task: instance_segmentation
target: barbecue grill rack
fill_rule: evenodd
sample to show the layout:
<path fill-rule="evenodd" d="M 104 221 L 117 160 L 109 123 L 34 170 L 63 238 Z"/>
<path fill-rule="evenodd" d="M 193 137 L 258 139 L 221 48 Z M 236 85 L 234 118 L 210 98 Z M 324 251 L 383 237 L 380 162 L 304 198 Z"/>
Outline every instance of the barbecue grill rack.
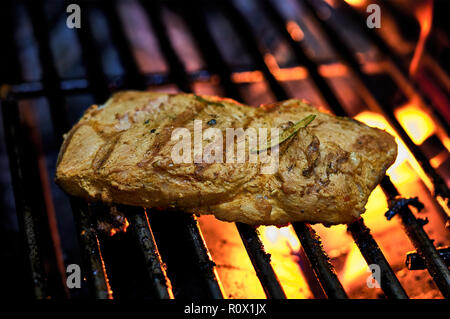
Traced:
<path fill-rule="evenodd" d="M 42 70 L 42 81 L 31 83 L 24 82 L 13 36 L 15 3 L 7 1 L 1 11 L 1 29 L 5 50 L 1 50 L 2 69 L 1 107 L 18 219 L 27 274 L 27 285 L 33 298 L 65 298 L 69 296 L 65 283 L 65 271 L 56 226 L 55 213 L 49 207 L 42 185 L 49 182 L 39 174 L 39 147 L 33 139 L 32 132 L 26 130 L 20 119 L 19 101 L 44 96 L 48 102 L 55 136 L 62 141 L 62 137 L 69 129 L 65 97 L 71 94 L 88 93 L 93 95 L 97 103 L 102 103 L 115 91 L 122 89 L 146 89 L 149 85 L 174 84 L 183 92 L 193 92 L 193 82 L 202 77 L 218 77 L 225 96 L 243 101 L 240 91 L 232 79 L 233 69 L 228 65 L 205 20 L 205 6 L 213 6 L 222 11 L 238 33 L 241 42 L 254 62 L 254 69 L 262 73 L 274 97 L 280 101 L 291 96 L 273 74 L 264 59 L 266 51 L 255 35 L 248 21 L 231 1 L 173 1 L 188 27 L 206 64 L 206 69 L 197 73 L 188 72 L 172 44 L 165 24 L 161 17 L 162 1 L 141 1 L 158 41 L 159 47 L 169 67 L 167 74 L 145 74 L 140 71 L 129 41 L 121 24 L 116 4 L 97 2 L 91 3 L 105 12 L 118 54 L 125 71 L 123 76 L 111 79 L 103 71 L 89 22 L 82 19 L 82 27 L 76 31 L 81 48 L 87 77 L 82 79 L 60 79 L 50 45 L 50 29 L 42 1 L 24 1 L 31 22 Z M 125 212 L 130 224 L 126 244 L 105 243 L 95 228 L 95 210 L 102 209 L 75 197 L 70 200 L 77 229 L 89 296 L 99 298 L 118 297 L 111 287 L 107 274 L 117 272 L 122 268 L 112 269 L 101 252 L 117 250 L 116 255 L 132 249 L 137 250 L 143 261 L 135 267 L 146 274 L 144 281 L 152 289 L 148 294 L 155 298 L 174 298 L 171 283 L 178 274 L 165 266 L 165 260 L 174 257 L 160 255 L 158 247 L 165 246 L 174 249 L 174 242 L 188 249 L 188 253 L 175 252 L 198 267 L 192 271 L 202 282 L 200 295 L 221 300 L 224 295 L 215 267 L 204 241 L 195 216 L 183 214 L 169 218 L 163 214 L 134 207 L 119 207 L 120 211 Z M 421 165 L 433 184 L 436 197 L 449 201 L 449 189 L 421 149 L 413 142 L 367 75 L 349 47 L 339 34 L 319 12 L 317 0 L 301 1 L 324 31 L 330 44 L 375 102 Z M 450 272 L 423 228 L 421 220 L 416 218 L 408 206 L 412 201 L 402 201 L 398 191 L 387 175 L 380 184 L 395 211 L 390 213 L 398 215 L 407 234 L 443 296 L 450 298 Z M 271 22 L 291 48 L 299 65 L 304 66 L 327 105 L 337 115 L 347 115 L 346 110 L 333 89 L 319 71 L 319 66 L 299 43 L 292 38 L 286 28 L 286 21 L 271 1 L 257 2 Z M 317 234 L 309 224 L 293 222 L 293 227 L 327 298 L 347 298 L 347 294 L 339 280 Z M 368 264 L 378 264 L 381 268 L 381 288 L 387 298 L 406 299 L 407 295 L 361 217 L 347 228 Z M 236 226 L 267 297 L 282 299 L 286 297 L 256 230 L 248 225 L 237 223 Z M 369 39 L 391 59 L 395 68 L 406 75 L 405 67 L 400 59 L 373 30 L 363 28 Z M 152 229 L 163 226 L 171 223 L 170 238 L 164 235 L 154 236 Z M 343 2 L 343 9 L 355 21 L 365 20 L 352 8 Z M 81 2 L 82 11 L 91 9 L 89 4 Z M 444 120 L 443 126 L 448 130 Z"/>

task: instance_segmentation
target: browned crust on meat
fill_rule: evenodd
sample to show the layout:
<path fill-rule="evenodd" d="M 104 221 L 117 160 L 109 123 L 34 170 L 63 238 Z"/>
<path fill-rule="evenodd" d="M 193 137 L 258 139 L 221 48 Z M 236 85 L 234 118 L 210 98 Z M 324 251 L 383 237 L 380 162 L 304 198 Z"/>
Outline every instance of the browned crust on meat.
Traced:
<path fill-rule="evenodd" d="M 267 224 L 284 224 L 294 221 L 331 224 L 350 223 L 362 213 L 368 197 L 395 159 L 398 152 L 393 137 L 383 131 L 369 127 L 355 120 L 322 113 L 304 101 L 290 100 L 255 108 L 240 104 L 232 100 L 204 96 L 199 98 L 191 94 L 170 94 L 147 92 L 126 91 L 116 94 L 101 107 L 94 105 L 87 110 L 81 119 L 66 136 L 57 161 L 56 182 L 69 194 L 93 200 L 148 207 L 176 207 L 185 211 L 203 214 L 213 214 L 221 220 L 242 222 L 254 225 Z M 214 117 L 216 127 L 224 132 L 226 128 L 271 127 L 281 128 L 314 113 L 317 118 L 305 129 L 300 129 L 295 136 L 280 147 L 279 170 L 273 175 L 260 174 L 261 163 L 226 164 L 212 163 L 173 164 L 170 151 L 174 143 L 170 138 L 173 130 L 178 127 L 184 127 L 193 132 L 193 120 L 200 119 L 206 122 Z"/>

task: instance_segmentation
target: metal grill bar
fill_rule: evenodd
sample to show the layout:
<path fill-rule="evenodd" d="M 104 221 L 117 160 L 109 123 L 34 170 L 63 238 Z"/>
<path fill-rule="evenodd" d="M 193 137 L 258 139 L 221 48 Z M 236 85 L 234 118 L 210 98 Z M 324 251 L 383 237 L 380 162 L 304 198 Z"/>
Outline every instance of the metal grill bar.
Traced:
<path fill-rule="evenodd" d="M 39 51 L 39 58 L 43 71 L 43 82 L 44 88 L 52 115 L 52 122 L 59 142 L 62 142 L 62 135 L 70 129 L 65 106 L 65 101 L 61 91 L 59 89 L 59 84 L 60 80 L 55 66 L 49 43 L 49 29 L 45 19 L 45 14 L 43 11 L 43 3 L 40 1 L 27 1 L 27 8 L 31 20 Z M 72 207 L 75 208 L 74 212 L 74 216 L 78 226 L 78 230 L 83 247 L 84 253 L 84 263 L 89 266 L 91 273 L 89 277 L 92 281 L 90 285 L 97 288 L 97 298 L 111 298 L 111 292 L 103 265 L 100 249 L 94 228 L 92 227 L 87 210 L 77 203 L 76 199 L 71 198 Z"/>
<path fill-rule="evenodd" d="M 24 82 L 11 85 L 10 90 L 11 94 L 15 96 L 18 99 L 35 98 L 44 95 L 44 86 L 42 82 L 38 81 L 33 81 L 29 82 Z M 71 95 L 89 92 L 97 92 L 97 90 L 91 87 L 91 86 L 85 78 L 75 78 L 73 79 L 62 79 L 59 86 L 59 90 L 63 92 L 66 95 Z M 166 74 L 152 73 L 144 73 L 143 75 L 145 86 L 155 86 L 173 83 Z M 107 81 L 109 90 L 124 89 L 125 77 L 120 75 L 107 77 Z M 201 70 L 197 71 L 191 72 L 188 75 L 190 83 L 200 80 L 207 80 L 210 78 L 210 74 L 205 70 Z M 104 99 L 97 99 L 100 101 L 104 101 L 109 95 Z"/>
<path fill-rule="evenodd" d="M 79 43 L 80 43 L 82 60 L 85 65 L 88 82 L 88 89 L 92 90 L 96 103 L 102 103 L 108 99 L 111 93 L 108 84 L 109 82 L 102 68 L 101 56 L 98 54 L 91 54 L 97 51 L 93 35 L 93 31 L 88 19 L 89 15 L 87 13 L 82 15 L 82 28 L 77 28 L 77 32 Z"/>
<path fill-rule="evenodd" d="M 17 102 L 5 100 L 3 96 L 1 105 L 5 131 L 8 152 L 10 163 L 17 214 L 19 223 L 19 228 L 23 242 L 22 249 L 23 256 L 27 259 L 27 271 L 31 280 L 27 283 L 32 290 L 34 297 L 42 300 L 48 296 L 46 281 L 46 276 L 43 269 L 41 253 L 38 245 L 37 230 L 33 216 L 35 216 L 32 209 L 32 204 L 30 203 L 31 197 L 28 190 L 26 189 L 26 185 L 31 185 L 31 182 L 26 180 L 27 176 L 24 173 L 22 168 L 26 166 L 22 148 L 20 147 L 21 143 L 19 136 L 21 132 L 18 107 Z"/>
<path fill-rule="evenodd" d="M 268 298 L 277 299 L 285 299 L 286 296 L 270 263 L 270 254 L 265 253 L 263 244 L 259 238 L 254 228 L 248 225 L 240 223 L 236 223 L 237 228 L 248 253 L 265 293 Z"/>
<path fill-rule="evenodd" d="M 189 8 L 186 6 L 182 10 L 190 14 L 184 19 L 189 25 L 199 48 L 200 48 L 204 57 L 207 62 L 209 69 L 217 72 L 226 91 L 228 96 L 238 100 L 242 100 L 241 96 L 237 87 L 231 80 L 231 72 L 224 60 L 207 27 L 203 14 L 199 14 L 201 9 L 199 6 Z M 264 251 L 264 247 L 255 230 L 251 227 L 238 222 L 236 226 L 256 271 L 257 275 L 268 298 L 284 299 L 286 296 L 270 263 L 270 256 Z"/>
<path fill-rule="evenodd" d="M 334 268 L 331 264 L 327 255 L 320 244 L 320 239 L 309 225 L 302 223 L 294 223 L 293 225 L 296 232 L 315 272 L 324 290 L 329 298 L 347 298 L 346 294 L 336 275 Z M 288 94 L 279 82 L 275 78 L 268 68 L 263 59 L 264 49 L 260 47 L 254 36 L 250 26 L 237 8 L 235 8 L 231 2 L 227 1 L 225 7 L 228 13 L 228 15 L 243 43 L 252 56 L 257 62 L 257 67 L 262 71 L 277 99 L 283 100 L 288 98 Z"/>
<path fill-rule="evenodd" d="M 12 48 L 16 48 L 13 30 L 14 30 L 15 26 L 13 18 L 13 2 L 9 0 L 2 2 L 3 8 L 0 12 L 0 23 L 2 39 L 4 39 L 4 45 L 10 48 L 10 50 L 0 50 L 0 57 L 3 59 L 0 62 L 0 67 L 2 71 L 1 75 L 2 84 L 6 83 L 9 85 L 20 83 L 23 79 L 22 78 L 22 72 L 17 72 L 22 70 L 20 62 L 16 54 L 17 50 L 12 50 Z M 1 99 L 6 98 L 6 96 L 3 92 Z"/>
<path fill-rule="evenodd" d="M 435 189 L 435 196 L 440 195 L 446 199 L 450 199 L 450 191 L 444 181 L 431 165 L 423 151 L 414 143 L 398 120 L 397 120 L 391 107 L 382 101 L 374 88 L 370 83 L 369 77 L 362 71 L 360 63 L 356 59 L 352 51 L 347 44 L 342 38 L 340 34 L 325 20 L 318 14 L 316 6 L 309 0 L 299 0 L 307 8 L 323 30 L 323 34 L 343 61 L 347 64 L 367 89 L 373 99 L 381 108 L 391 124 L 402 140 L 421 165 L 423 169 L 433 182 Z"/>
<path fill-rule="evenodd" d="M 220 83 L 225 89 L 225 95 L 238 101 L 243 101 L 240 91 L 231 79 L 232 71 L 227 64 L 220 50 L 215 42 L 207 24 L 202 7 L 198 5 L 198 1 L 193 1 L 192 3 L 188 3 L 185 1 L 181 1 L 182 7 L 180 11 L 185 21 L 188 25 L 199 50 L 201 50 L 202 57 L 206 62 L 208 70 L 219 75 L 220 79 Z"/>
<path fill-rule="evenodd" d="M 218 278 L 214 262 L 213 262 L 205 243 L 204 239 L 201 232 L 199 228 L 198 222 L 195 216 L 188 214 L 183 214 L 180 219 L 182 223 L 186 224 L 190 236 L 195 249 L 196 256 L 198 260 L 198 264 L 201 270 L 204 275 L 204 278 L 212 298 L 215 299 L 223 299 L 223 290 L 219 281 Z"/>
<path fill-rule="evenodd" d="M 153 285 L 156 295 L 160 299 L 174 299 L 170 282 L 167 277 L 165 268 L 158 250 L 156 244 L 151 227 L 148 220 L 147 213 L 141 208 L 135 208 L 131 212 L 131 208 L 127 208 L 129 214 L 127 214 L 130 221 L 131 226 L 142 251 L 144 254 L 147 270 Z"/>
<path fill-rule="evenodd" d="M 365 226 L 362 218 L 359 219 L 348 226 L 348 229 L 368 264 L 375 264 L 379 266 L 381 271 L 380 285 L 388 298 L 399 299 L 406 299 L 409 298 L 395 275 L 388 262 L 381 251 L 376 242 L 370 233 L 370 229 Z"/>
<path fill-rule="evenodd" d="M 24 263 L 28 281 L 24 283 L 29 290 L 30 294 L 39 299 L 44 298 L 48 295 L 45 280 L 45 274 L 43 270 L 41 254 L 37 245 L 37 240 L 36 227 L 33 218 L 33 214 L 29 195 L 25 185 L 32 185 L 23 171 L 27 161 L 32 159 L 24 157 L 20 135 L 22 131 L 20 126 L 20 117 L 17 103 L 8 97 L 10 89 L 2 83 L 20 82 L 22 78 L 21 73 L 21 67 L 16 55 L 7 53 L 13 50 L 1 50 L 0 54 L 2 61 L 8 62 L 2 64 L 1 73 L 2 86 L 1 89 L 1 106 L 5 136 L 11 174 L 12 183 L 15 199 L 16 210 L 21 238 L 21 248 L 22 258 L 27 260 Z M 6 46 L 10 48 L 15 48 L 14 39 L 10 30 L 13 30 L 12 10 L 10 1 L 6 1 L 5 6 L 0 12 L 0 19 L 2 35 Z"/>
<path fill-rule="evenodd" d="M 208 69 L 218 72 L 221 82 L 232 98 L 242 100 L 237 86 L 231 80 L 231 72 L 220 53 L 220 51 L 209 32 L 204 17 L 204 13 L 201 15 L 201 9 L 195 2 L 188 6 L 183 7 L 183 12 L 188 13 L 183 17 L 188 24 L 201 51 L 208 65 Z M 270 259 L 264 249 L 263 245 L 254 229 L 247 225 L 237 223 L 236 226 L 258 276 L 267 297 L 280 299 L 287 298 L 270 263 Z M 216 58 L 217 62 L 210 61 L 215 59 L 207 58 L 212 56 Z"/>
<path fill-rule="evenodd" d="M 103 259 L 101 254 L 101 250 L 95 226 L 92 220 L 92 214 L 86 201 L 77 198 L 71 197 L 70 200 L 77 228 L 78 239 L 79 239 L 83 261 L 84 268 L 89 270 L 87 272 L 87 277 L 90 293 L 94 292 L 95 299 L 113 299 L 113 293 L 109 283 Z"/>
<path fill-rule="evenodd" d="M 265 0 L 261 1 L 263 10 L 271 20 L 281 35 L 287 42 L 292 50 L 298 62 L 307 68 L 308 72 L 316 86 L 318 91 L 326 101 L 328 105 L 336 115 L 341 116 L 347 115 L 345 111 L 342 107 L 339 107 L 341 104 L 326 80 L 319 74 L 319 65 L 309 58 L 308 57 L 300 43 L 295 41 L 290 35 L 286 27 L 286 22 L 275 7 L 270 0 Z"/>
<path fill-rule="evenodd" d="M 328 287 L 333 286 L 333 289 L 327 287 L 327 293 L 330 298 L 341 298 L 346 294 L 336 276 L 332 265 L 329 263 L 320 263 L 320 265 L 326 265 L 321 272 L 323 275 L 320 280 L 328 280 L 328 284 L 322 284 Z M 208 44 L 208 47 L 214 46 L 213 51 L 219 51 L 211 36 L 206 34 L 208 29 L 201 15 L 192 16 L 185 18 L 187 22 L 190 23 L 195 39 L 204 41 L 206 39 L 211 39 L 211 43 Z M 273 271 L 271 268 L 267 268 L 263 262 L 259 267 L 256 260 L 267 261 L 267 257 L 263 250 L 256 250 L 256 255 L 250 251 L 248 251 L 262 284 L 264 280 L 260 271 L 262 265 L 263 269 L 267 269 L 263 273 L 265 277 Z M 263 284 L 263 286 L 268 296 L 271 288 L 273 296 L 280 295 L 280 290 L 278 282 L 275 276 L 269 276 L 273 278 L 271 283 Z M 311 258 L 315 258 L 322 261 L 327 260 L 326 254 L 321 248 L 318 247 L 314 250 L 309 250 Z M 253 38 L 250 27 L 240 20 L 235 25 L 240 29 L 244 28 L 247 30 L 244 34 Z M 248 234 L 249 229 L 245 230 L 243 225 L 237 224 L 239 230 L 242 238 L 249 235 Z M 278 91 L 282 91 L 282 95 L 274 94 L 281 99 L 287 95 L 282 86 L 277 82 Z M 243 42 L 246 43 L 253 43 L 252 48 L 248 48 L 254 51 L 256 56 L 257 49 L 253 46 L 257 46 L 256 41 L 249 41 L 246 37 Z M 259 240 L 255 233 L 253 241 L 255 246 L 259 246 L 256 244 Z M 220 74 L 221 79 L 229 77 L 230 75 L 221 73 Z M 273 81 L 277 81 L 269 71 L 269 76 Z M 192 11 L 201 12 L 201 8 L 197 7 Z M 247 248 L 249 247 L 248 242 L 243 241 Z M 309 237 L 307 233 L 304 237 L 308 239 Z M 199 30 L 206 30 L 201 34 Z M 203 45 L 199 45 L 199 48 L 202 49 Z M 195 20 L 197 25 L 193 25 Z M 204 51 L 203 50 L 204 54 L 209 54 Z M 259 52 L 257 56 L 261 56 Z M 240 16 L 241 20 L 244 17 Z"/>
<path fill-rule="evenodd" d="M 131 46 L 122 26 L 117 6 L 117 1 L 113 1 L 108 3 L 104 2 L 102 7 L 108 18 L 112 36 L 118 52 L 121 63 L 125 71 L 124 82 L 125 88 L 129 88 L 142 90 L 146 89 L 146 83 L 144 77 L 140 71 L 132 51 L 130 49 Z"/>
<path fill-rule="evenodd" d="M 188 92 L 192 92 L 192 87 L 188 75 L 182 62 L 177 55 L 169 39 L 168 33 L 164 24 L 161 18 L 162 13 L 159 1 L 141 1 L 141 3 L 149 17 L 158 40 L 159 46 L 168 64 L 169 70 L 169 78 L 178 86 L 181 91 Z"/>
<path fill-rule="evenodd" d="M 42 175 L 39 164 L 40 147 L 33 128 L 22 126 L 18 104 L 8 85 L 4 84 L 1 89 L 2 108 L 8 156 L 10 165 L 17 213 L 22 242 L 21 253 L 24 260 L 25 272 L 29 274 L 30 282 L 26 282 L 26 286 L 31 288 L 31 294 L 36 298 L 45 298 L 51 295 L 55 297 L 67 297 L 68 293 L 64 286 L 65 275 L 58 233 L 56 226 L 54 212 L 44 198 L 48 189 L 39 179 L 47 177 Z M 12 2 L 7 1 L 1 13 L 3 35 L 4 43 L 10 49 L 8 53 L 1 53 L 7 56 L 2 67 L 2 83 L 18 82 L 22 80 L 22 71 L 17 54 L 12 53 L 16 47 L 11 31 L 14 27 Z"/>
<path fill-rule="evenodd" d="M 42 83 L 47 96 L 48 101 L 53 124 L 57 140 L 60 144 L 64 134 L 68 131 L 69 125 L 67 114 L 65 99 L 62 93 L 59 89 L 60 84 L 60 80 L 54 61 L 50 46 L 50 41 L 49 37 L 50 31 L 47 23 L 45 19 L 46 16 L 43 10 L 44 4 L 40 1 L 26 1 L 26 6 L 31 22 L 38 49 L 39 60 L 43 71 L 42 74 Z"/>
<path fill-rule="evenodd" d="M 432 242 L 424 230 L 422 225 L 415 217 L 411 211 L 407 206 L 405 206 L 397 212 L 402 221 L 402 224 L 408 236 L 422 258 L 430 274 L 445 298 L 450 298 L 450 272 L 446 264 L 437 251 Z M 395 187 L 390 180 L 388 176 L 385 176 L 381 183 L 383 190 L 390 201 L 394 200 L 400 195 Z"/>
<path fill-rule="evenodd" d="M 276 8 L 272 5 L 270 0 L 262 1 L 265 12 L 270 18 L 281 34 L 287 41 L 294 53 L 299 63 L 306 67 L 313 80 L 320 92 L 325 92 L 324 97 L 333 113 L 340 116 L 348 115 L 340 102 L 324 78 L 319 74 L 318 70 L 319 66 L 314 61 L 308 57 L 300 43 L 294 41 L 287 31 L 284 20 L 281 16 Z M 383 254 L 379 248 L 376 242 L 370 234 L 370 230 L 366 227 L 362 218 L 350 226 L 352 235 L 356 242 L 361 252 L 369 265 L 378 261 L 383 270 L 383 275 L 388 280 L 383 280 L 382 288 L 388 298 L 408 298 Z"/>
<path fill-rule="evenodd" d="M 426 267 L 422 259 L 418 253 L 414 251 L 407 253 L 406 258 L 405 264 L 409 270 L 417 270 L 426 269 Z M 439 254 L 443 259 L 446 264 L 446 265 L 450 267 L 450 247 L 442 247 L 437 249 L 437 250 Z"/>
<path fill-rule="evenodd" d="M 301 242 L 303 248 L 311 264 L 313 269 L 321 284 L 323 289 L 329 298 L 336 299 L 348 299 L 347 295 L 340 282 L 326 252 L 323 249 L 320 237 L 316 233 L 310 225 L 303 223 L 293 223 L 294 229 Z"/>
<path fill-rule="evenodd" d="M 317 65 L 305 55 L 296 42 L 292 40 L 285 28 L 283 20 L 269 1 L 264 1 L 266 12 L 271 12 L 270 16 L 281 32 L 288 40 L 298 60 L 306 66 L 317 86 L 322 89 L 325 98 L 335 112 L 340 115 L 344 115 L 345 111 L 335 96 L 325 80 L 319 74 Z M 320 269 L 317 273 L 326 292 L 329 297 L 342 298 L 346 295 L 338 279 L 332 266 L 329 262 L 328 257 L 321 247 L 316 245 L 315 249 L 305 249 L 308 256 Z M 389 297 L 407 298 L 406 293 L 404 291 L 377 245 L 369 233 L 371 239 L 366 246 L 360 245 L 359 246 L 365 256 L 369 255 L 367 247 L 373 250 L 372 257 L 381 262 L 384 261 L 383 265 L 385 269 L 384 273 L 389 280 L 385 281 L 383 287 Z M 297 225 L 297 231 L 303 232 L 297 236 L 302 240 L 302 245 L 306 241 L 313 243 L 313 238 L 318 237 L 310 227 Z M 239 29 L 245 28 L 247 30 L 244 34 L 253 38 L 250 28 L 245 24 L 244 20 L 239 20 L 236 24 Z M 360 238 L 364 236 L 368 239 L 367 233 L 363 233 L 363 228 L 354 230 L 354 234 Z M 258 49 L 254 47 L 259 45 L 254 41 L 245 41 L 245 43 L 254 43 L 253 47 L 254 51 Z M 201 29 L 207 30 L 206 26 L 202 24 Z M 231 6 L 234 13 L 238 10 Z M 368 230 L 364 225 L 361 220 L 361 226 Z M 201 21 L 199 17 L 194 21 Z M 272 74 L 269 75 L 276 81 Z M 280 90 L 284 90 L 280 84 Z M 198 38 L 198 34 L 195 38 Z"/>
<path fill-rule="evenodd" d="M 131 224 L 146 263 L 148 272 L 155 291 L 158 298 L 174 298 L 171 291 L 170 282 L 167 277 L 158 251 L 153 236 L 146 214 L 142 209 L 137 210 L 132 207 L 122 207 L 131 220 Z M 89 83 L 92 89 L 97 102 L 104 102 L 109 96 L 108 80 L 101 67 L 101 61 L 90 53 L 96 51 L 91 29 L 87 20 L 83 28 L 78 29 L 78 34 L 82 49 L 84 62 L 86 63 Z M 136 65 L 131 61 L 126 64 L 127 73 L 123 79 L 123 83 L 128 87 L 133 87 L 137 81 L 141 81 Z M 113 20 L 118 18 L 113 8 L 108 11 Z M 122 49 L 121 60 L 130 58 Z M 146 87 L 143 80 L 138 88 Z M 103 291 L 102 286 L 96 285 L 97 290 Z M 118 32 L 118 30 L 114 30 L 114 34 L 121 36 Z M 111 25 L 117 25 L 115 22 Z"/>
<path fill-rule="evenodd" d="M 264 60 L 265 53 L 269 53 L 260 45 L 256 39 L 250 26 L 242 14 L 234 5 L 231 1 L 220 1 L 219 4 L 224 11 L 237 32 L 241 40 L 241 42 L 254 61 L 256 69 L 260 69 L 263 74 L 277 100 L 284 100 L 288 99 L 288 95 L 286 91 L 280 83 L 276 79 L 269 69 Z"/>

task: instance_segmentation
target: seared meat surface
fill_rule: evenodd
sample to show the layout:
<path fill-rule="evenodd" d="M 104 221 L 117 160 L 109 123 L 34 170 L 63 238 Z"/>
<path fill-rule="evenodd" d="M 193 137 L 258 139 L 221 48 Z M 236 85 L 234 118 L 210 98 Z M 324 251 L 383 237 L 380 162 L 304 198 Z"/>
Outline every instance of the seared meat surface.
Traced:
<path fill-rule="evenodd" d="M 92 105 L 66 136 L 57 163 L 56 182 L 69 194 L 103 202 L 149 207 L 174 208 L 198 214 L 213 214 L 221 220 L 247 223 L 252 225 L 271 224 L 282 225 L 295 221 L 330 224 L 350 223 L 361 214 L 369 196 L 396 158 L 397 148 L 393 137 L 381 130 L 369 127 L 352 119 L 333 116 L 319 111 L 305 102 L 293 99 L 257 108 L 244 105 L 229 99 L 188 94 L 171 94 L 147 92 L 128 91 L 114 94 L 103 106 Z M 317 117 L 305 128 L 301 128 L 291 137 L 279 145 L 279 168 L 272 174 L 263 174 L 261 161 L 252 162 L 248 160 L 251 152 L 245 152 L 246 160 L 242 163 L 217 162 L 175 163 L 171 154 L 177 141 L 171 138 L 175 128 L 185 128 L 194 135 L 194 120 L 202 120 L 204 130 L 210 127 L 221 129 L 225 138 L 227 128 L 280 128 L 281 132 L 295 123 L 312 114 Z M 201 142 L 204 148 L 212 142 L 204 138 Z"/>

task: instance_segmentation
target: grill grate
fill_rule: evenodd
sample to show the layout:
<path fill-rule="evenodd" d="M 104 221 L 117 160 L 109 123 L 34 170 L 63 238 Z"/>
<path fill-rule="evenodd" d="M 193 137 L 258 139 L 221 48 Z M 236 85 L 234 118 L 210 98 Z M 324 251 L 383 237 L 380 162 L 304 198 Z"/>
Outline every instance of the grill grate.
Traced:
<path fill-rule="evenodd" d="M 28 97 L 45 96 L 48 101 L 55 133 L 59 139 L 69 130 L 67 111 L 64 107 L 66 93 L 90 92 L 97 102 L 103 102 L 114 90 L 127 88 L 142 89 L 154 84 L 173 83 L 183 92 L 193 92 L 192 84 L 199 75 L 189 73 L 171 43 L 166 26 L 161 18 L 161 3 L 157 1 L 142 1 L 142 5 L 148 15 L 169 69 L 166 75 L 143 74 L 136 63 L 129 41 L 122 27 L 116 5 L 101 3 L 83 5 L 83 10 L 98 6 L 105 12 L 114 42 L 126 74 L 111 80 L 102 70 L 100 56 L 96 54 L 95 40 L 88 21 L 82 21 L 83 27 L 77 30 L 87 74 L 87 79 L 63 80 L 59 78 L 51 51 L 49 38 L 50 30 L 46 22 L 43 1 L 27 1 L 26 5 L 31 19 L 43 73 L 42 82 L 26 83 L 16 77 L 21 73 L 17 56 L 9 54 L 8 59 L 12 64 L 5 70 L 2 82 L 12 85 L 7 89 L 3 86 L 1 104 L 15 195 L 17 213 L 20 219 L 28 268 L 34 297 L 67 296 L 63 283 L 64 275 L 60 248 L 53 238 L 44 238 L 39 232 L 45 233 L 40 219 L 49 217 L 37 213 L 42 195 L 34 195 L 31 186 L 39 184 L 41 180 L 26 169 L 36 165 L 38 155 L 27 152 L 19 117 L 18 101 Z M 382 100 L 348 47 L 326 20 L 322 20 L 313 1 L 302 1 L 328 36 L 327 40 L 374 100 L 432 180 L 436 195 L 448 200 L 449 190 L 424 153 L 410 138 L 396 118 L 389 104 Z M 226 62 L 207 25 L 204 8 L 207 4 L 202 1 L 179 1 L 181 15 L 188 26 L 207 65 L 207 75 L 217 74 L 226 95 L 242 101 L 239 89 L 231 79 L 233 70 Z M 75 219 L 90 291 L 96 298 L 112 298 L 113 294 L 109 285 L 99 239 L 90 210 L 95 209 L 82 200 L 72 198 L 71 203 Z M 153 221 L 142 208 L 120 206 L 120 210 L 128 216 L 135 240 L 144 257 L 146 269 L 157 298 L 173 298 L 172 288 L 152 231 Z M 406 205 L 397 210 L 406 232 L 444 297 L 450 297 L 450 272 L 423 228 Z M 325 293 L 328 298 L 348 298 L 343 288 L 317 234 L 308 224 L 294 222 L 293 226 L 312 267 Z M 258 40 L 244 16 L 230 1 L 222 1 L 216 4 L 224 13 L 238 33 L 239 39 L 254 61 L 254 69 L 261 71 L 273 95 L 280 101 L 290 96 L 268 67 L 264 59 L 267 52 Z M 298 64 L 304 66 L 329 107 L 337 115 L 348 114 L 334 91 L 320 73 L 318 64 L 308 57 L 307 51 L 289 35 L 285 27 L 286 22 L 271 1 L 261 1 L 261 7 L 293 51 Z M 186 214 L 170 219 L 160 216 L 159 222 L 175 223 L 186 231 L 209 297 L 217 299 L 224 297 L 218 276 L 195 217 Z M 388 298 L 408 298 L 386 259 L 361 218 L 347 227 L 368 264 L 377 263 L 382 269 L 381 287 Z M 286 297 L 255 229 L 247 225 L 237 223 L 237 228 L 267 297 L 281 299 Z M 2 20 L 9 28 L 3 28 L 7 47 L 14 48 L 16 44 L 11 36 L 13 22 L 9 17 L 13 6 L 8 2 L 10 8 L 4 11 Z M 381 185 L 389 200 L 393 203 L 401 195 L 386 175 Z M 44 260 L 50 260 L 45 247 L 52 247 L 50 257 L 59 277 L 50 281 L 44 267 Z M 385 52 L 384 41 L 372 36 L 373 43 Z M 398 68 L 404 71 L 397 57 L 390 53 Z M 353 8 L 345 7 L 349 13 Z"/>

